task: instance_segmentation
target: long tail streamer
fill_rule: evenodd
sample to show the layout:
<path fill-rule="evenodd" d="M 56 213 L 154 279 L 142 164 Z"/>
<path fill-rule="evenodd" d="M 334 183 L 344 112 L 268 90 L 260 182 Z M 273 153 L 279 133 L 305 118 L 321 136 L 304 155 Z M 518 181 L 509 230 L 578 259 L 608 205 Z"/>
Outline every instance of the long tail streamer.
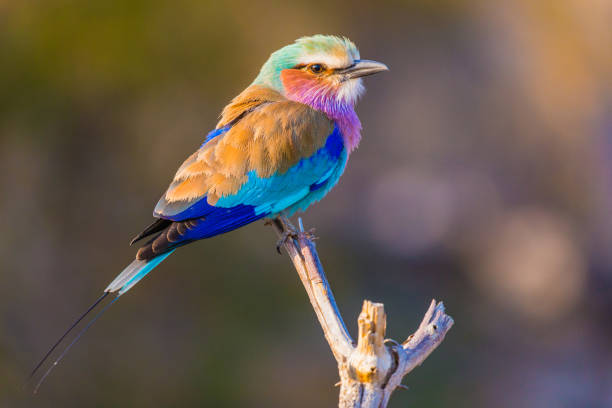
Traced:
<path fill-rule="evenodd" d="M 36 394 L 44 381 L 48 376 L 51 372 L 59 363 L 68 352 L 88 330 L 95 322 L 98 319 L 109 309 L 112 304 L 116 302 L 120 298 L 117 296 L 101 310 L 96 315 L 78 334 L 74 339 L 64 350 L 48 369 L 38 382 L 35 387 L 33 393 Z M 105 291 L 105 295 L 100 298 L 100 300 L 104 298 L 109 293 Z M 96 304 L 100 302 L 98 301 Z M 91 309 L 93 309 L 94 305 Z"/>
<path fill-rule="evenodd" d="M 86 325 L 77 335 L 47 370 L 37 383 L 34 389 L 35 394 L 56 365 L 57 366 L 67 353 L 78 341 L 93 324 L 118 298 L 129 290 L 168 256 L 174 251 L 172 250 L 148 261 L 139 260 L 135 260 L 126 267 L 113 281 L 105 290 L 104 294 L 93 303 L 68 329 L 50 349 L 33 369 L 28 378 L 26 385 L 30 383 L 36 374 L 62 342 L 79 324 L 88 315 L 110 294 L 114 293 L 116 297 L 106 305 Z"/>
<path fill-rule="evenodd" d="M 93 310 L 95 309 L 98 304 L 104 300 L 109 293 L 105 292 L 102 296 L 95 301 L 66 331 L 49 350 L 40 361 L 34 368 L 28 377 L 29 382 L 39 369 L 59 345 L 78 324 Z"/>

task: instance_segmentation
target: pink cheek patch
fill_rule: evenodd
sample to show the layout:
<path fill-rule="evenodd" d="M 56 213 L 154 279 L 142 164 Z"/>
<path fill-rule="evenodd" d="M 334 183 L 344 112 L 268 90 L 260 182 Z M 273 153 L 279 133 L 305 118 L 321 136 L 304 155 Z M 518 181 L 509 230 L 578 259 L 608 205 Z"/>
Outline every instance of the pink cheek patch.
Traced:
<path fill-rule="evenodd" d="M 334 89 L 322 79 L 314 77 L 303 71 L 295 69 L 286 69 L 281 72 L 280 78 L 288 98 L 304 103 L 315 102 L 312 100 L 318 97 L 330 97 L 333 95 L 329 95 Z"/>

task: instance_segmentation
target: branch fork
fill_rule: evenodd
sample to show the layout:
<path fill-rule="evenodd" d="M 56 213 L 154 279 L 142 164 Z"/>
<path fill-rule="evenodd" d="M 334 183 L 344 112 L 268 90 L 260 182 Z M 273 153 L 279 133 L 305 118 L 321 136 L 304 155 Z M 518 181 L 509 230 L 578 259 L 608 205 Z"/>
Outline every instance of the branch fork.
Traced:
<path fill-rule="evenodd" d="M 393 340 L 385 340 L 386 324 L 386 316 L 383 304 L 365 300 L 358 320 L 359 332 L 356 346 L 348 332 L 335 301 L 331 288 L 326 278 L 314 244 L 312 233 L 304 231 L 301 218 L 299 221 L 299 230 L 295 228 L 286 217 L 278 217 L 273 223 L 282 241 L 278 241 L 287 251 L 298 273 L 322 328 L 326 339 L 338 364 L 340 379 L 340 389 L 339 408 L 385 408 L 393 391 L 398 388 L 407 388 L 401 384 L 403 377 L 421 364 L 441 343 L 453 324 L 453 319 L 445 314 L 443 302 L 432 301 L 418 329 L 401 344 Z"/>

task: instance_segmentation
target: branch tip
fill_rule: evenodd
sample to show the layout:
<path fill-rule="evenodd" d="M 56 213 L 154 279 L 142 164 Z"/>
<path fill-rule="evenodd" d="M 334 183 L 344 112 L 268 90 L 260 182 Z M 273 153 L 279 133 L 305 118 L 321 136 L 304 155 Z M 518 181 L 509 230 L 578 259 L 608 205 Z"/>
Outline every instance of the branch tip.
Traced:
<path fill-rule="evenodd" d="M 387 318 L 383 304 L 364 300 L 358 319 L 359 334 L 356 347 L 348 332 L 336 304 L 313 242 L 314 236 L 310 233 L 305 231 L 302 219 L 298 217 L 298 230 L 295 229 L 287 217 L 282 216 L 275 219 L 273 223 L 281 239 L 287 232 L 293 233 L 291 239 L 286 239 L 281 242 L 289 255 L 298 273 L 320 323 L 327 341 L 338 363 L 341 381 L 334 385 L 341 387 L 339 407 L 366 408 L 385 408 L 393 391 L 397 388 L 409 389 L 401 383 L 403 377 L 423 362 L 442 341 L 454 322 L 452 318 L 446 314 L 444 304 L 433 299 L 430 304 L 417 330 L 401 345 L 393 339 L 385 339 Z"/>

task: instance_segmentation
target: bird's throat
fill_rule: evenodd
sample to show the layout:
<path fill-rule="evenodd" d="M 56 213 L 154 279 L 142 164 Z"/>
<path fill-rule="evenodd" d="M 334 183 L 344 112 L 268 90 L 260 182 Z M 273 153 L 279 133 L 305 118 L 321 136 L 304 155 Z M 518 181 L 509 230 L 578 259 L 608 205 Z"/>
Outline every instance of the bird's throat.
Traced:
<path fill-rule="evenodd" d="M 329 83 L 323 79 L 315 78 L 300 70 L 290 69 L 286 69 L 281 72 L 281 80 L 285 91 L 285 95 L 288 99 L 308 105 L 315 109 L 324 113 L 332 120 L 336 123 L 343 137 L 345 147 L 349 153 L 356 148 L 359 143 L 361 136 L 361 123 L 354 109 L 354 100 L 346 100 L 340 97 L 340 87 L 343 84 L 333 84 Z"/>

